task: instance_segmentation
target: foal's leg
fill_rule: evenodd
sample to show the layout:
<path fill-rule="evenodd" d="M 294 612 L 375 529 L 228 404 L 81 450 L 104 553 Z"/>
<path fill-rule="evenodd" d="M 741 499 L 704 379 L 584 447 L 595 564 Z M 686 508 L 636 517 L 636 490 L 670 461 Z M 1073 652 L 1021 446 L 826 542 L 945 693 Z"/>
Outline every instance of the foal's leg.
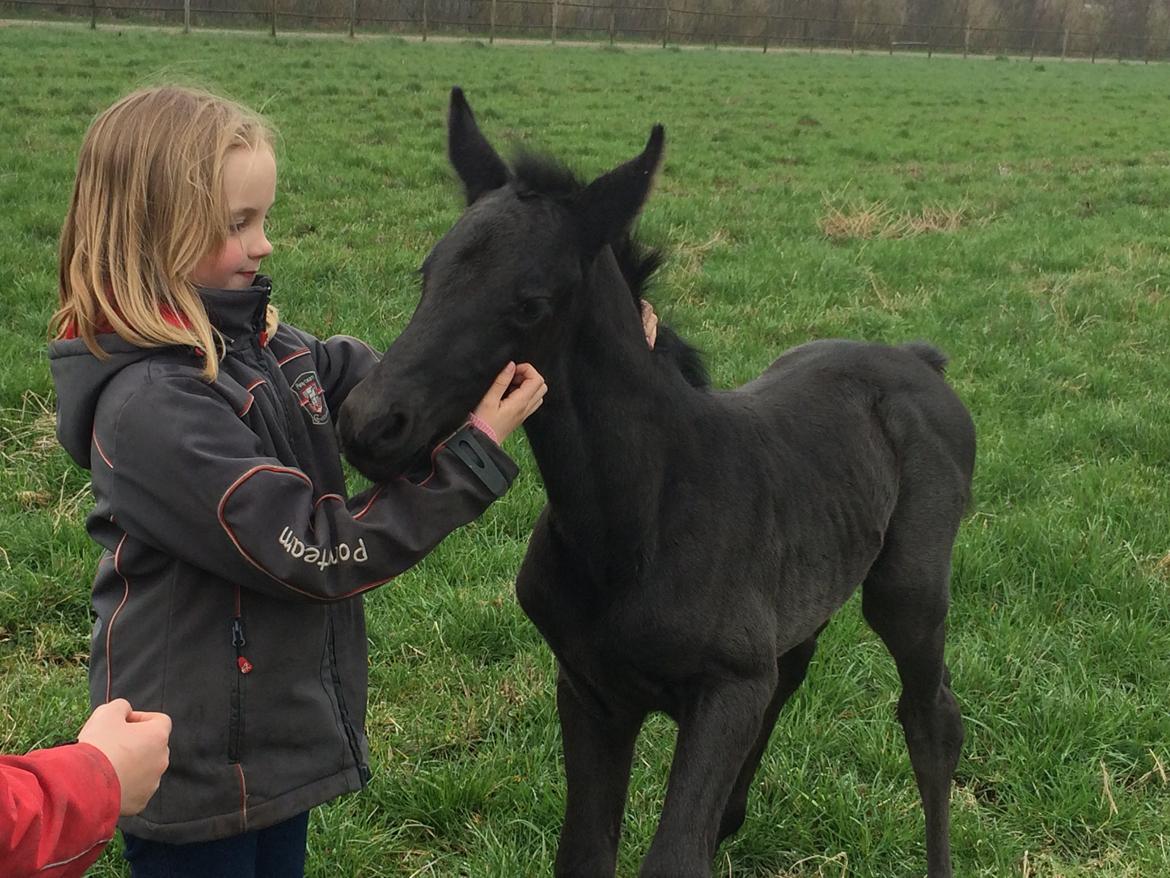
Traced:
<path fill-rule="evenodd" d="M 963 739 L 963 728 L 959 708 L 951 691 L 949 673 L 944 662 L 945 622 L 948 600 L 949 558 L 930 566 L 915 552 L 898 553 L 897 541 L 887 540 L 887 548 L 864 582 L 862 613 L 893 655 L 904 688 L 897 707 L 925 812 L 928 878 L 952 878 L 949 836 L 949 808 L 950 790 Z"/>
<path fill-rule="evenodd" d="M 634 747 L 643 717 L 617 717 L 604 715 L 599 705 L 585 702 L 563 676 L 558 680 L 557 703 L 561 726 L 567 785 L 566 811 L 555 864 L 555 875 L 559 878 L 610 878 L 614 875 L 617 851 Z"/>
<path fill-rule="evenodd" d="M 776 687 L 775 676 L 770 675 L 757 679 L 722 680 L 702 690 L 684 716 L 678 717 L 679 729 L 663 813 L 653 842 L 640 872 L 641 878 L 709 878 L 721 820 L 733 787 L 750 751 L 760 736 L 763 718 Z"/>
<path fill-rule="evenodd" d="M 783 654 L 778 660 L 778 684 L 764 715 L 760 732 L 755 743 L 737 777 L 721 820 L 717 838 L 717 845 L 739 829 L 744 820 L 749 790 L 779 714 L 787 700 L 801 686 L 816 647 L 817 638 L 823 626 L 817 634 Z"/>

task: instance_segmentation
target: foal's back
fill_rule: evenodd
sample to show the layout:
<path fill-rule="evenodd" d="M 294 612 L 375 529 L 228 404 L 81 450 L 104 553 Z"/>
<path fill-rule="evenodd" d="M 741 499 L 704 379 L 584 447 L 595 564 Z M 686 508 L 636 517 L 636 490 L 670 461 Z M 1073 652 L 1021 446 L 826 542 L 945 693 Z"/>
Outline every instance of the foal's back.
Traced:
<path fill-rule="evenodd" d="M 711 393 L 712 421 L 725 421 L 711 431 L 726 444 L 719 466 L 708 470 L 706 493 L 719 497 L 719 515 L 704 518 L 701 529 L 695 527 L 693 504 L 681 504 L 691 512 L 671 516 L 673 525 L 710 547 L 712 585 L 704 586 L 692 575 L 678 590 L 679 601 L 784 606 L 771 635 L 783 648 L 808 636 L 837 609 L 862 582 L 887 541 L 891 524 L 897 518 L 945 520 L 951 537 L 967 505 L 974 457 L 974 429 L 968 412 L 941 375 L 946 357 L 927 345 L 890 346 L 839 340 L 811 342 L 786 352 L 758 378 L 734 391 Z M 659 558 L 663 581 L 678 575 L 673 558 Z"/>
<path fill-rule="evenodd" d="M 858 457 L 858 463 L 879 466 L 881 462 L 870 458 L 865 445 L 875 442 L 895 457 L 900 476 L 913 475 L 920 466 L 945 479 L 938 489 L 960 491 L 964 505 L 974 459 L 974 430 L 969 413 L 942 375 L 947 360 L 940 351 L 922 342 L 895 346 L 835 339 L 810 342 L 785 352 L 758 378 L 729 395 L 770 429 L 785 437 L 789 463 L 807 463 L 836 455 Z"/>

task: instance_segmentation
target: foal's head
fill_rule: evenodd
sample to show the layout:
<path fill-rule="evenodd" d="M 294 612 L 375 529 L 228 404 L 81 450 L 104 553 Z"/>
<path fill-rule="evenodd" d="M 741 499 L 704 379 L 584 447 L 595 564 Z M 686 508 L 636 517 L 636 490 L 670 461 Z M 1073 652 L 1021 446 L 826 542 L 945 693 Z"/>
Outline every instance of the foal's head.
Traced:
<path fill-rule="evenodd" d="M 437 442 L 459 426 L 507 361 L 531 362 L 546 376 L 584 307 L 594 262 L 614 243 L 624 241 L 646 197 L 663 151 L 663 128 L 656 125 L 642 154 L 584 186 L 554 162 L 524 157 L 509 168 L 483 137 L 460 88 L 452 91 L 448 122 L 448 155 L 465 188 L 468 208 L 426 257 L 422 267 L 422 295 L 411 320 L 372 372 L 355 388 L 340 411 L 339 430 L 346 456 L 369 478 L 386 478 L 412 468 Z"/>

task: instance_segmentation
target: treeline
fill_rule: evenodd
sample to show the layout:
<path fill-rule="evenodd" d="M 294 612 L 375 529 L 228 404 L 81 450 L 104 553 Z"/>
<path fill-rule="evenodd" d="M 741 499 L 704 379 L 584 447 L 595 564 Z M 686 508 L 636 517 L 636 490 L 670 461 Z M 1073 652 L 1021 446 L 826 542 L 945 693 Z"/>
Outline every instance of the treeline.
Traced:
<path fill-rule="evenodd" d="M 1166 59 L 1170 52 L 1170 0 L 883 0 L 443 0 L 190 0 L 194 27 L 272 27 L 274 9 L 278 29 L 329 28 L 346 29 L 352 19 L 359 30 L 545 36 L 579 37 L 631 40 L 807 47 L 922 49 L 946 51 Z M 100 20 L 133 18 L 182 23 L 184 0 L 75 0 L 57 5 L 41 0 L 0 1 L 0 10 L 98 16 Z"/>

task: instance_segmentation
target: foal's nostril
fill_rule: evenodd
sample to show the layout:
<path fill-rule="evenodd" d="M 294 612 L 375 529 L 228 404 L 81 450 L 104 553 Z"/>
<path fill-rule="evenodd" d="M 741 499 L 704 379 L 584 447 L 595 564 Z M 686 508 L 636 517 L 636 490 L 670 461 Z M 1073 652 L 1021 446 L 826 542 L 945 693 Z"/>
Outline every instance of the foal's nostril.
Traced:
<path fill-rule="evenodd" d="M 371 425 L 371 429 L 368 434 L 368 447 L 375 452 L 383 452 L 396 448 L 406 434 L 409 424 L 409 418 L 405 413 L 395 412 L 386 415 Z"/>
<path fill-rule="evenodd" d="M 403 413 L 393 413 L 387 417 L 383 426 L 381 433 L 381 438 L 386 441 L 391 441 L 405 432 L 408 421 L 407 416 Z"/>

